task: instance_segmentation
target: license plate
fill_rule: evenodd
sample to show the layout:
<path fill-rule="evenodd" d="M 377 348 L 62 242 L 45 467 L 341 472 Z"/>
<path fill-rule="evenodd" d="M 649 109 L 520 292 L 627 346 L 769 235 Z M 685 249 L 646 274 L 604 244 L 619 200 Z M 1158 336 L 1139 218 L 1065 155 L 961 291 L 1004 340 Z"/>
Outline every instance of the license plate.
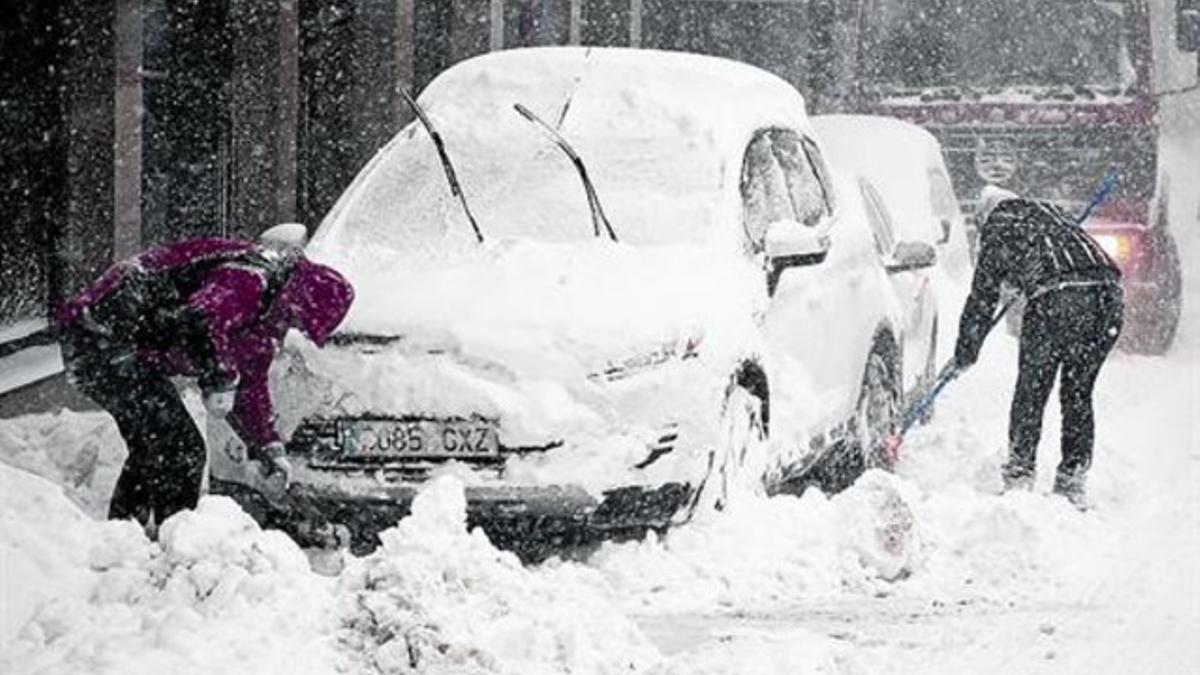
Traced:
<path fill-rule="evenodd" d="M 495 426 L 487 420 L 347 420 L 339 424 L 339 436 L 343 459 L 464 459 L 498 457 L 499 443 Z"/>

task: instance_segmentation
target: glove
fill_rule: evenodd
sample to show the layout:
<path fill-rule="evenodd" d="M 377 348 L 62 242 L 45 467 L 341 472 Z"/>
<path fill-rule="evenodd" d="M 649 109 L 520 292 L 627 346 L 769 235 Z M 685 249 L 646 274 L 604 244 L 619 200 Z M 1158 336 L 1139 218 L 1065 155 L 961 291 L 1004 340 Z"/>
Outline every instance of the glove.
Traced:
<path fill-rule="evenodd" d="M 209 414 L 215 417 L 224 418 L 231 412 L 234 406 L 236 393 L 235 390 L 213 391 L 204 396 L 204 405 Z"/>
<path fill-rule="evenodd" d="M 282 484 L 281 491 L 285 491 L 290 484 L 293 470 L 291 465 L 286 457 L 285 448 L 282 442 L 277 441 L 268 444 L 249 453 L 250 458 L 260 463 L 264 472 L 264 477 L 269 478 L 276 477 L 280 479 Z"/>

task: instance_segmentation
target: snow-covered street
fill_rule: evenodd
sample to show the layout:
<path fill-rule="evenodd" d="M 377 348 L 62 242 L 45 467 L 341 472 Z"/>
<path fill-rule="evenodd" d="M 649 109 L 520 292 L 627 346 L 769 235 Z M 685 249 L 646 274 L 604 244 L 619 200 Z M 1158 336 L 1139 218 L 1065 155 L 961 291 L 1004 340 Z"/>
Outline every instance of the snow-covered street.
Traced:
<path fill-rule="evenodd" d="M 153 545 L 132 525 L 98 522 L 118 462 L 116 429 L 97 414 L 66 413 L 7 421 L 0 428 L 5 464 L 0 469 L 3 672 L 439 672 L 902 673 L 908 672 L 1185 673 L 1200 669 L 1200 656 L 1190 639 L 1200 623 L 1200 587 L 1193 573 L 1200 548 L 1200 441 L 1196 423 L 1200 394 L 1200 343 L 1193 305 L 1176 350 L 1166 359 L 1118 355 L 1107 365 L 1098 390 L 1098 447 L 1090 490 L 1097 508 L 1082 515 L 1046 492 L 1057 453 L 1057 407 L 1051 402 L 1035 492 L 995 496 L 1011 383 L 1015 375 L 1015 340 L 1006 336 L 989 341 L 980 364 L 947 393 L 933 423 L 911 436 L 896 475 L 870 474 L 832 500 L 818 493 L 762 500 L 675 531 L 664 540 L 605 546 L 587 564 L 554 562 L 527 569 L 465 528 L 460 488 L 449 478 L 428 487 L 416 513 L 388 535 L 383 548 L 332 578 L 312 573 L 301 551 L 279 533 L 262 532 L 230 502 L 214 498 L 170 523 Z M 890 527 L 900 548 L 883 551 L 875 531 Z M 45 475 L 60 487 L 9 465 Z"/>
<path fill-rule="evenodd" d="M 0 338 L 0 391 L 43 398 L 0 410 L 0 675 L 1186 675 L 1200 673 L 1200 82 L 1166 92 L 1124 81 L 1151 74 L 1150 7 L 1161 32 L 1166 4 L 1089 2 L 1112 87 L 1072 79 L 1090 48 L 1063 58 L 1063 73 L 1027 90 L 991 71 L 1003 51 L 978 49 L 982 37 L 1031 43 L 1017 61 L 1039 67 L 1068 25 L 1037 26 L 1019 34 L 991 17 L 1004 2 L 942 45 L 885 46 L 913 30 L 897 8 L 926 17 L 922 3 L 596 3 L 620 7 L 614 55 L 588 45 L 602 19 L 590 3 L 263 2 L 279 25 L 255 16 L 248 2 L 212 3 L 232 29 L 269 26 L 272 49 L 230 52 L 210 82 L 171 62 L 145 29 L 183 35 L 182 8 L 206 3 L 148 3 L 112 86 L 146 75 L 150 97 L 101 89 L 107 110 L 89 125 L 145 142 L 146 167 L 121 173 L 131 154 L 83 161 L 93 147 L 73 147 L 58 172 L 103 168 L 103 182 L 54 184 L 53 198 L 95 193 L 117 198 L 116 213 L 99 219 L 110 233 L 63 231 L 46 261 L 81 259 L 37 274 L 84 285 L 119 252 L 133 253 L 202 230 L 191 221 L 175 223 L 179 194 L 211 187 L 225 209 L 275 174 L 287 189 L 261 202 L 291 204 L 291 213 L 261 216 L 302 233 L 288 248 L 258 241 L 258 221 L 220 235 L 246 238 L 240 257 L 205 260 L 185 281 L 206 284 L 215 306 L 244 291 L 243 334 L 272 316 L 279 330 L 228 377 L 205 387 L 236 321 L 193 300 L 172 277 L 162 296 L 127 298 L 131 326 L 152 333 L 142 302 L 171 305 L 169 331 L 208 358 L 152 375 L 184 423 L 169 376 L 205 437 L 172 423 L 164 405 L 116 413 L 156 459 L 138 497 L 146 520 L 170 512 L 144 495 L 169 484 L 194 488 L 152 536 L 134 520 L 106 520 L 126 449 L 112 416 L 53 394 L 100 400 L 81 384 L 90 375 L 117 403 L 149 401 L 146 348 L 124 344 L 84 305 L 55 329 L 51 290 L 0 307 L 37 306 L 36 319 Z M 1051 489 L 1061 454 L 1057 385 L 1048 400 L 1033 489 L 1003 491 L 1019 342 L 1002 322 L 985 343 L 976 363 L 948 384 L 929 422 L 905 435 L 894 470 L 868 469 L 847 490 L 799 495 L 748 494 L 814 467 L 822 451 L 853 438 L 865 448 L 849 465 L 890 467 L 894 421 L 952 358 L 973 259 L 1015 258 L 1047 278 L 1023 289 L 1036 316 L 1036 298 L 1077 292 L 1117 294 L 1117 276 L 1140 311 L 1183 308 L 1164 356 L 1114 350 L 1095 385 L 1095 456 L 1082 512 Z M 896 164 L 891 192 L 931 202 L 924 221 L 898 209 L 900 220 L 932 230 L 930 242 L 893 231 L 884 200 L 864 177 L 822 167 L 822 141 L 807 116 L 843 90 L 895 84 L 892 108 L 862 106 L 827 121 L 868 165 L 910 152 L 885 145 L 853 124 L 906 110 L 927 164 Z M 733 86 L 750 66 L 677 52 L 641 61 L 673 30 L 663 16 L 676 12 L 719 38 L 715 8 L 755 12 L 741 39 L 882 61 L 869 76 L 829 63 L 829 73 L 805 71 L 803 81 L 832 81 L 814 98 L 775 75 L 750 73 L 763 90 Z M 590 517 L 634 503 L 642 494 L 679 488 L 651 517 L 629 508 L 592 529 L 620 535 L 650 527 L 644 539 L 583 544 L 535 565 L 469 528 L 468 489 L 513 490 L 495 511 L 526 527 L 551 521 L 520 490 L 576 490 L 592 501 L 553 523 L 595 526 Z M 1060 266 L 1032 254 L 988 256 L 995 227 L 983 189 L 955 195 L 960 174 L 1065 206 L 1036 202 L 1070 238 L 1097 221 L 1123 256 L 1120 273 L 1108 250 L 1093 242 L 1090 264 Z M 220 173 L 209 186 L 162 182 L 169 169 L 198 175 L 219 163 L 201 151 L 155 156 L 155 132 L 204 111 L 191 97 L 154 109 L 156 87 L 224 88 L 205 141 L 220 145 Z M 412 510 L 360 557 L 348 549 L 303 548 L 373 506 Z M 298 268 L 336 273 L 339 310 L 316 339 L 300 321 L 329 294 L 300 292 L 289 281 Z M 564 11 L 560 38 L 514 42 L 514 32 L 541 26 L 514 7 Z M 821 35 L 792 38 L 794 12 L 827 9 L 832 23 Z M 88 100 L 55 103 L 70 120 L 43 144 L 71 145 Z M 101 286 L 95 305 L 148 273 L 137 257 Z M 197 480 L 186 482 L 165 466 L 167 440 L 180 441 Z M 878 79 L 909 58 L 931 66 L 916 85 Z M 277 51 L 295 50 L 288 72 L 239 75 L 245 60 L 284 63 Z M 403 111 L 377 134 L 354 118 L 355 108 Z M 1116 321 L 1096 319 L 1080 351 L 1108 348 Z M 659 534 L 678 504 L 701 504 L 690 521 Z M 433 45 L 433 31 L 459 39 L 474 29 L 475 66 L 463 44 Z M 296 535 L 260 526 L 292 505 Z M 371 151 L 338 158 L 330 138 L 353 138 Z M 80 86 L 76 71 L 46 79 L 58 96 Z M 51 70 L 102 72 L 55 52 Z M 56 29 L 51 43 L 71 44 L 87 20 Z M 935 64 L 962 50 L 982 72 Z M 243 288 L 209 281 L 226 270 L 253 277 Z M 226 495 L 249 494 L 265 506 L 253 516 Z M 698 237 L 710 226 L 729 240 L 708 252 Z M 141 208 L 135 235 L 110 225 Z M 868 41 L 841 23 L 881 23 Z M 347 98 L 343 83 L 392 98 Z M 286 101 L 294 110 L 255 90 L 296 89 Z M 260 421 L 267 435 L 247 441 L 245 419 Z M 646 63 L 673 63 L 656 85 Z M 269 150 L 290 165 L 253 166 Z M 84 260 L 79 250 L 102 248 L 103 266 Z"/>

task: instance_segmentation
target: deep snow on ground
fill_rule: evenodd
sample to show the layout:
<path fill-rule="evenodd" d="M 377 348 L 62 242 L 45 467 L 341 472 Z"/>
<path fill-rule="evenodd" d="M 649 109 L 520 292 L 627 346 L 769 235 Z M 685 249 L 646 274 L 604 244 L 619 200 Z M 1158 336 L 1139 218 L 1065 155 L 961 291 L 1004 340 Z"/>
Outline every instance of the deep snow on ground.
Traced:
<path fill-rule="evenodd" d="M 1098 389 L 1098 444 L 1090 488 L 1097 508 L 1081 515 L 1047 492 L 1057 454 L 1057 405 L 1051 401 L 1039 464 L 1039 482 L 1034 492 L 995 496 L 1016 354 L 1013 339 L 998 334 L 989 341 L 977 366 L 946 392 L 934 423 L 909 437 L 896 475 L 871 474 L 831 499 L 818 493 L 747 502 L 654 540 L 603 547 L 587 564 L 555 562 L 527 569 L 464 527 L 462 489 L 448 476 L 425 489 L 411 516 L 385 535 L 382 548 L 331 578 L 312 573 L 302 551 L 279 533 L 263 532 L 228 500 L 211 498 L 167 523 L 154 544 L 129 524 L 98 522 L 122 454 L 111 423 L 98 414 L 42 415 L 0 422 L 0 672 L 7 673 L 361 673 L 846 673 L 1199 673 L 1200 585 L 1194 574 L 1200 552 L 1200 276 L 1187 266 L 1200 258 L 1200 232 L 1178 231 L 1185 264 L 1185 317 L 1178 344 L 1166 359 L 1117 354 L 1105 368 Z M 1192 134 L 1178 154 L 1200 156 L 1200 135 Z M 1179 208 L 1196 215 L 1196 193 Z M 1183 181 L 1200 186 L 1194 172 Z"/>
<path fill-rule="evenodd" d="M 1119 355 L 1108 366 L 1099 387 L 1100 437 L 1091 487 L 1097 509 L 1080 515 L 1046 491 L 1057 453 L 1055 405 L 1050 410 L 1035 492 L 994 497 L 1016 351 L 1010 337 L 990 341 L 978 366 L 949 391 L 933 424 L 909 438 L 896 476 L 873 473 L 832 499 L 818 493 L 750 502 L 673 532 L 665 540 L 606 546 L 586 564 L 553 562 L 528 570 L 464 527 L 462 493 L 450 477 L 429 487 L 413 516 L 385 535 L 384 547 L 331 579 L 311 573 L 300 550 L 278 533 L 262 532 L 227 500 L 214 498 L 170 522 L 155 545 L 130 525 L 93 522 L 49 482 L 0 465 L 0 540 L 3 544 L 4 633 L 0 672 L 417 672 L 446 673 L 633 672 L 684 673 L 1197 672 L 1200 662 L 1191 640 L 1200 622 L 1200 591 L 1191 573 L 1200 551 L 1197 413 L 1200 345 L 1186 342 L 1167 360 Z M 96 414 L 29 417 L 3 425 L 8 453 L 12 438 L 58 445 L 42 464 L 25 463 L 73 486 L 64 491 L 88 505 L 102 496 L 79 488 L 105 481 L 71 482 L 78 463 L 62 459 L 114 438 Z M 888 533 L 897 550 L 882 548 L 878 532 Z"/>

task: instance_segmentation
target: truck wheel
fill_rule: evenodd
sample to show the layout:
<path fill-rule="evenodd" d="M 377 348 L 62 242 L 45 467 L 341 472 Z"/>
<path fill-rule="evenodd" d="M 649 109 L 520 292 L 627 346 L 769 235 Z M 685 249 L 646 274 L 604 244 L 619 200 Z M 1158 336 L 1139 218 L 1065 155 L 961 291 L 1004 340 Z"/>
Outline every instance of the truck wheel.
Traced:
<path fill-rule="evenodd" d="M 1182 297 L 1182 280 L 1180 259 L 1177 244 L 1164 223 L 1159 226 L 1162 234 L 1158 244 L 1162 252 L 1161 261 L 1163 267 L 1158 281 L 1163 291 L 1156 301 L 1157 311 L 1151 313 L 1152 321 L 1143 331 L 1143 337 L 1139 342 L 1140 351 L 1153 355 L 1164 355 L 1173 344 L 1180 320 Z"/>

